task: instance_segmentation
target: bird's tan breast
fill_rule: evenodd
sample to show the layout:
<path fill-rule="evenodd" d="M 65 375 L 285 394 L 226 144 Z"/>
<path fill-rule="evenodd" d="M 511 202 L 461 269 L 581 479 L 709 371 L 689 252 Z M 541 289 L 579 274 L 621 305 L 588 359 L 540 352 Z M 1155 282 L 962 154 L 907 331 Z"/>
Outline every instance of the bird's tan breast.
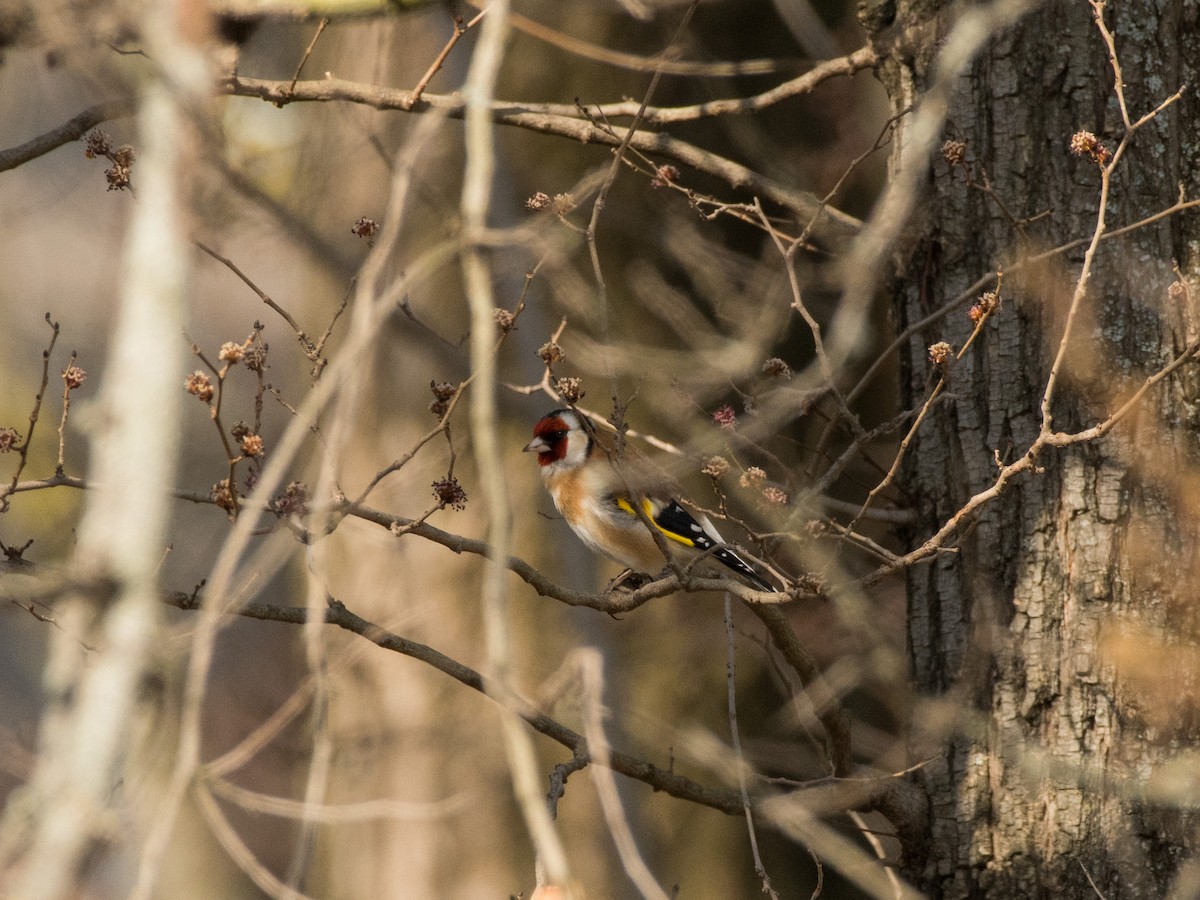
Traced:
<path fill-rule="evenodd" d="M 619 508 L 611 501 L 611 482 L 606 472 L 598 468 L 594 471 L 570 471 L 563 473 L 546 473 L 546 485 L 560 513 L 581 539 L 594 550 L 638 571 L 657 572 L 665 565 L 665 560 L 651 534 L 640 520 Z"/>

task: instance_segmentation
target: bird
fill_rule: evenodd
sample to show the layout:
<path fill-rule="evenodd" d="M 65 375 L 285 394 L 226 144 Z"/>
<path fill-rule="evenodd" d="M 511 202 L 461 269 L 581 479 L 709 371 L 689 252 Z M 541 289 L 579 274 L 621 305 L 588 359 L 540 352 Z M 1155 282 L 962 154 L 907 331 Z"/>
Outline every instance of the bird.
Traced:
<path fill-rule="evenodd" d="M 759 590 L 778 591 L 728 546 L 706 515 L 688 511 L 677 498 L 673 484 L 627 448 L 619 455 L 574 410 L 563 408 L 546 413 L 535 425 L 533 439 L 522 449 L 536 453 L 542 479 L 558 511 L 587 547 L 639 574 L 662 571 L 667 561 L 647 522 L 657 530 L 672 553 L 682 558 L 707 553 Z M 643 511 L 645 521 L 635 512 L 635 504 Z"/>

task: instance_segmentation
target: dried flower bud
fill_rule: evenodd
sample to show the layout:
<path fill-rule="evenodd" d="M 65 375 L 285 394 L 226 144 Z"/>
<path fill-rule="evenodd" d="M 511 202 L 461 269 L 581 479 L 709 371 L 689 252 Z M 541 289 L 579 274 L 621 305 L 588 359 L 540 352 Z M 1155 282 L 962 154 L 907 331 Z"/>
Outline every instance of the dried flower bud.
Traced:
<path fill-rule="evenodd" d="M 562 398 L 569 403 L 577 403 L 585 396 L 585 392 L 582 388 L 582 382 L 580 378 L 571 376 L 573 377 L 561 377 L 556 379 L 555 384 L 555 389 Z"/>
<path fill-rule="evenodd" d="M 1182 281 L 1175 281 L 1168 287 L 1168 299 L 1176 304 L 1184 301 L 1188 298 L 1189 292 L 1188 285 Z"/>
<path fill-rule="evenodd" d="M 10 452 L 19 443 L 21 436 L 14 427 L 2 427 L 0 430 L 0 454 Z"/>
<path fill-rule="evenodd" d="M 101 130 L 94 130 L 85 136 L 85 158 L 105 157 L 111 161 L 112 165 L 105 173 L 108 184 L 108 190 L 121 190 L 130 186 L 131 168 L 136 158 L 135 149 L 127 144 L 114 149 L 109 135 Z"/>
<path fill-rule="evenodd" d="M 577 207 L 577 203 L 573 195 L 566 193 L 560 193 L 553 196 L 552 211 L 559 216 L 565 216 L 571 212 Z"/>
<path fill-rule="evenodd" d="M 552 340 L 542 345 L 536 353 L 548 367 L 552 366 L 566 358 L 565 350 L 556 342 Z"/>
<path fill-rule="evenodd" d="M 1000 295 L 995 291 L 990 291 L 983 294 L 976 303 L 971 308 L 968 314 L 972 322 L 977 324 L 987 316 L 989 316 L 999 308 L 1001 301 Z"/>
<path fill-rule="evenodd" d="M 435 399 L 430 403 L 429 410 L 440 419 L 445 416 L 449 408 L 449 402 L 457 392 L 456 386 L 448 382 L 440 382 L 430 381 L 430 389 Z"/>
<path fill-rule="evenodd" d="M 792 375 L 792 371 L 789 365 L 783 360 L 777 357 L 773 357 L 766 360 L 762 366 L 761 373 L 765 376 L 786 378 L 790 379 Z"/>
<path fill-rule="evenodd" d="M 248 457 L 260 457 L 264 450 L 264 441 L 261 435 L 251 433 L 243 436 L 240 440 L 240 447 L 243 454 Z"/>
<path fill-rule="evenodd" d="M 237 492 L 235 487 L 231 485 L 230 480 L 226 478 L 214 484 L 210 490 L 210 498 L 218 507 L 231 514 L 236 511 Z"/>
<path fill-rule="evenodd" d="M 129 187 L 131 183 L 131 171 L 130 167 L 114 163 L 110 168 L 106 169 L 105 174 L 108 184 L 107 190 L 123 190 Z"/>
<path fill-rule="evenodd" d="M 435 497 L 443 508 L 448 506 L 458 511 L 463 511 L 468 499 L 465 491 L 456 478 L 451 477 L 431 483 Z"/>
<path fill-rule="evenodd" d="M 1091 153 L 1099 142 L 1094 133 L 1085 130 L 1081 130 L 1072 135 L 1070 142 L 1070 149 L 1073 154 L 1078 155 L 1087 155 Z"/>
<path fill-rule="evenodd" d="M 288 484 L 284 491 L 273 498 L 269 503 L 269 507 L 276 515 L 283 516 L 293 514 L 302 515 L 306 513 L 307 487 L 303 482 L 295 481 Z"/>
<path fill-rule="evenodd" d="M 677 183 L 680 176 L 678 168 L 673 165 L 665 164 L 656 168 L 655 174 L 650 183 L 652 188 L 656 189 L 666 187 L 673 183 Z"/>
<path fill-rule="evenodd" d="M 213 399 L 215 390 L 210 377 L 202 371 L 195 371 L 185 379 L 185 390 L 207 403 Z"/>
<path fill-rule="evenodd" d="M 265 343 L 260 344 L 255 341 L 244 347 L 242 360 L 247 369 L 257 372 L 263 372 L 266 366 L 268 347 Z"/>
<path fill-rule="evenodd" d="M 948 164 L 952 165 L 962 165 L 965 161 L 967 146 L 966 142 L 959 140 L 946 140 L 941 147 L 941 153 Z"/>
<path fill-rule="evenodd" d="M 226 342 L 222 344 L 219 353 L 219 360 L 232 364 L 236 364 L 241 361 L 245 353 L 245 347 L 241 344 L 234 342 Z"/>
<path fill-rule="evenodd" d="M 708 459 L 701 470 L 703 474 L 705 474 L 715 479 L 724 475 L 729 469 L 729 463 L 724 457 L 718 456 L 713 456 Z"/>
<path fill-rule="evenodd" d="M 1097 143 L 1097 138 L 1092 132 L 1081 130 L 1072 135 L 1070 142 L 1070 150 L 1075 155 L 1086 155 L 1091 153 Z"/>
<path fill-rule="evenodd" d="M 781 488 L 772 485 L 765 487 L 762 491 L 762 497 L 766 504 L 779 506 L 786 505 L 789 499 L 788 494 Z"/>
<path fill-rule="evenodd" d="M 739 477 L 739 484 L 744 488 L 756 488 L 766 479 L 766 472 L 762 469 L 758 467 L 750 467 Z"/>
<path fill-rule="evenodd" d="M 1112 154 L 1105 145 L 1100 142 L 1096 135 L 1088 131 L 1080 130 L 1071 137 L 1069 146 L 1072 153 L 1077 156 L 1087 156 L 1099 165 L 1104 165 Z"/>
<path fill-rule="evenodd" d="M 83 384 L 87 377 L 86 371 L 79 367 L 74 365 L 69 365 L 62 373 L 62 377 L 65 383 L 67 390 L 73 390 L 78 388 Z"/>
<path fill-rule="evenodd" d="M 370 240 L 374 238 L 380 227 L 376 221 L 367 217 L 360 217 L 352 227 L 351 232 L 358 237 Z"/>
<path fill-rule="evenodd" d="M 816 538 L 821 536 L 828 532 L 828 526 L 820 520 L 816 519 L 807 520 L 803 528 L 810 538 Z"/>
<path fill-rule="evenodd" d="M 945 364 L 953 352 L 950 344 L 944 341 L 941 341 L 934 344 L 929 347 L 929 357 L 931 362 L 935 365 L 941 365 Z"/>
<path fill-rule="evenodd" d="M 515 328 L 515 316 L 513 312 L 504 308 L 494 308 L 493 313 L 494 319 L 501 334 L 506 335 Z"/>
<path fill-rule="evenodd" d="M 727 404 L 719 408 L 712 413 L 712 420 L 721 427 L 728 430 L 733 430 L 737 424 L 737 418 L 733 407 Z"/>
<path fill-rule="evenodd" d="M 85 148 L 84 154 L 86 158 L 90 159 L 98 157 L 109 157 L 113 152 L 110 136 L 102 130 L 95 129 L 84 136 Z"/>
<path fill-rule="evenodd" d="M 251 433 L 251 428 L 244 421 L 238 420 L 230 427 L 230 433 L 233 438 L 239 442 L 247 435 Z"/>
<path fill-rule="evenodd" d="M 550 207 L 552 201 L 550 196 L 544 192 L 538 191 L 524 202 L 527 210 L 535 212 L 543 211 Z"/>

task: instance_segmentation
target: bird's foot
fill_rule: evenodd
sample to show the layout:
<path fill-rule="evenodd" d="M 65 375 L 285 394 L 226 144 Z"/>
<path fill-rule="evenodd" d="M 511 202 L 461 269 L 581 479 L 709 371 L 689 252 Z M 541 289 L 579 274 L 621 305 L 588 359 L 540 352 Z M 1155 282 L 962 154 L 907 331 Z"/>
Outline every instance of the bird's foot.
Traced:
<path fill-rule="evenodd" d="M 652 580 L 650 576 L 636 572 L 631 569 L 627 569 L 609 583 L 607 591 L 621 590 L 626 591 L 633 591 Z"/>

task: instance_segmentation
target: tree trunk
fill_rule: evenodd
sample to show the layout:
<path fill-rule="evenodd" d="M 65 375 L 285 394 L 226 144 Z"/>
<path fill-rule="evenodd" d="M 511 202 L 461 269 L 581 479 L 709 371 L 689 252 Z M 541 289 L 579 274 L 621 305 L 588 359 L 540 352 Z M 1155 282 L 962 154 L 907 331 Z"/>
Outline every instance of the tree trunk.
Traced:
<path fill-rule="evenodd" d="M 1191 869 L 1183 864 L 1195 847 L 1194 790 L 1163 787 L 1173 760 L 1200 735 L 1189 683 L 1196 672 L 1197 619 L 1191 604 L 1200 532 L 1195 437 L 1197 373 L 1189 364 L 1148 392 L 1139 410 L 1103 439 L 1041 454 L 1038 473 L 1021 475 L 956 534 L 956 548 L 908 571 L 909 637 L 914 683 L 930 703 L 912 743 L 930 803 L 931 830 L 908 875 L 934 897 L 1161 897 L 1172 889 L 1191 896 Z M 911 543 L 917 547 L 972 496 L 994 484 L 998 463 L 1020 459 L 1039 433 L 1041 401 L 1098 206 L 1100 178 L 1097 162 L 1069 151 L 1073 133 L 1091 130 L 1112 151 L 1124 131 L 1106 47 L 1086 1 L 1047 3 L 991 41 L 952 96 L 945 138 L 966 143 L 965 167 L 976 187 L 967 184 L 963 167 L 935 159 L 919 238 L 906 260 L 894 299 L 897 330 L 925 318 L 991 270 L 1004 266 L 1001 308 L 947 378 L 947 398 L 933 409 L 908 452 L 903 486 L 922 518 Z M 1134 388 L 1196 339 L 1200 293 L 1172 287 L 1172 259 L 1194 285 L 1200 223 L 1191 210 L 1101 243 L 1053 405 L 1055 430 L 1074 432 L 1104 420 Z M 1130 116 L 1135 120 L 1197 77 L 1195 6 L 1135 0 L 1105 10 L 1122 66 Z M 1173 205 L 1182 185 L 1189 197 L 1200 193 L 1195 104 L 1187 94 L 1138 132 L 1115 178 L 1107 212 L 1110 232 Z M 951 6 L 903 1 L 865 12 L 877 41 L 902 46 L 879 71 L 897 113 L 930 85 L 939 41 L 953 25 Z M 913 336 L 903 352 L 904 405 L 920 406 L 936 379 L 927 348 L 939 340 L 960 349 L 972 331 L 968 302 Z M 1080 238 L 1085 244 L 1038 265 L 1030 256 Z"/>

